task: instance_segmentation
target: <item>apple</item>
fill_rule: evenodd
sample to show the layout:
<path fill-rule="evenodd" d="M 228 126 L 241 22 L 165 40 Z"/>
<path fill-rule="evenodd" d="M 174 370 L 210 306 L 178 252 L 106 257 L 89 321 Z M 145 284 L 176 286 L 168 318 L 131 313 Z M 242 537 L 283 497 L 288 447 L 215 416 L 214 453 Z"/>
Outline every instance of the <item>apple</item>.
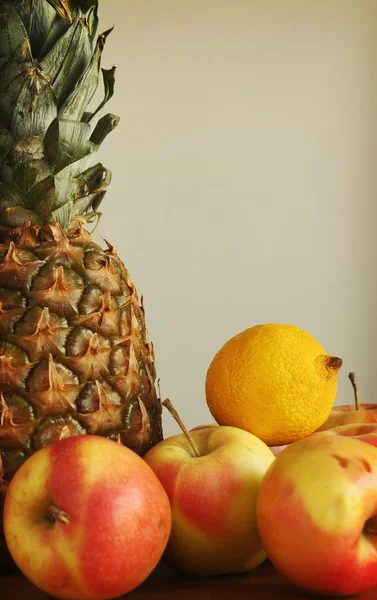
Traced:
<path fill-rule="evenodd" d="M 21 466 L 11 481 L 6 494 L 4 512 L 4 530 L 7 545 L 15 562 L 23 573 L 37 586 L 49 594 L 58 598 L 98 600 L 112 598 L 124 594 L 137 586 L 151 573 L 163 554 L 171 530 L 171 512 L 168 498 L 158 479 L 142 458 L 127 448 L 113 441 L 98 436 L 87 435 L 66 438 L 45 447 L 34 454 Z"/>
<path fill-rule="evenodd" d="M 334 406 L 330 414 L 327 419 L 317 431 L 325 431 L 341 425 L 356 423 L 377 423 L 377 404 L 362 403 L 357 410 L 354 405 L 342 405 Z"/>
<path fill-rule="evenodd" d="M 328 418 L 316 431 L 325 431 L 341 425 L 345 425 L 355 423 L 377 423 L 377 405 L 369 403 L 360 404 L 358 388 L 356 380 L 356 376 L 354 372 L 350 372 L 348 376 L 352 384 L 354 395 L 354 405 L 342 405 L 334 406 Z"/>
<path fill-rule="evenodd" d="M 256 526 L 256 499 L 260 484 L 267 469 L 275 459 L 270 449 L 254 435 L 238 428 L 218 425 L 200 427 L 187 432 L 165 439 L 149 450 L 144 459 L 156 474 L 168 494 L 172 510 L 172 531 L 164 558 L 171 565 L 189 574 L 207 576 L 248 571 L 262 563 L 266 557 Z"/>
<path fill-rule="evenodd" d="M 314 432 L 315 433 L 326 431 L 357 438 L 377 446 L 377 405 L 373 404 L 360 404 L 360 407 L 356 409 L 353 405 L 342 405 L 334 406 L 329 416 L 323 425 Z M 269 446 L 276 457 L 288 446 L 282 445 L 280 446 Z"/>
<path fill-rule="evenodd" d="M 325 432 L 334 435 L 340 435 L 353 438 L 364 442 L 377 447 L 377 424 L 369 423 L 349 423 L 349 424 L 338 426 L 328 430 Z"/>
<path fill-rule="evenodd" d="M 268 446 L 274 455 L 275 456 L 276 456 L 287 446 L 285 445 L 280 445 L 278 446 Z M 190 432 L 200 429 L 202 429 L 210 427 L 216 427 L 220 426 L 216 423 L 211 423 L 213 424 L 208 424 L 197 426 L 191 429 L 190 428 Z"/>
<path fill-rule="evenodd" d="M 288 446 L 275 460 L 267 472 L 260 486 L 257 503 L 257 521 L 260 535 L 268 556 L 275 567 L 297 586 L 312 593 L 335 595 L 354 595 L 377 585 L 377 448 L 354 438 L 327 432 L 313 434 Z"/>

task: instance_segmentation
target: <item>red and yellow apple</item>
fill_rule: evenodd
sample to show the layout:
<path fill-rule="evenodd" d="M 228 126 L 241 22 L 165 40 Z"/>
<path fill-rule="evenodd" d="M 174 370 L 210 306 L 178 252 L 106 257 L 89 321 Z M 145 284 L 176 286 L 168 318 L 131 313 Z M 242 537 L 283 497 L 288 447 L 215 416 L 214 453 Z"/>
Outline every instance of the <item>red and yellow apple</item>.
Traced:
<path fill-rule="evenodd" d="M 377 423 L 348 423 L 348 424 L 335 427 L 326 431 L 326 433 L 348 437 L 364 442 L 377 447 Z"/>
<path fill-rule="evenodd" d="M 356 423 L 377 423 L 377 404 L 360 404 L 358 410 L 353 404 L 334 406 L 331 412 L 327 419 L 317 431 L 325 431 L 341 425 Z"/>
<path fill-rule="evenodd" d="M 354 404 L 348 405 L 342 405 L 334 406 L 329 416 L 322 426 L 317 429 L 315 433 L 325 431 L 330 431 L 342 427 L 346 428 L 335 432 L 341 435 L 360 437 L 362 431 L 364 436 L 373 432 L 370 427 L 377 426 L 377 404 L 361 404 L 357 410 Z M 273 446 L 271 449 L 275 456 L 279 455 L 287 446 Z M 358 425 L 363 425 L 367 425 L 364 430 L 358 429 Z M 371 440 L 374 441 L 374 435 L 372 435 Z M 377 442 L 372 445 L 377 445 Z"/>
<path fill-rule="evenodd" d="M 14 560 L 23 573 L 38 587 L 57 598 L 86 599 L 94 600 L 113 598 L 134 589 L 150 574 L 163 554 L 171 529 L 171 512 L 168 498 L 160 482 L 142 458 L 124 446 L 98 436 L 87 435 L 67 438 L 41 449 L 28 459 L 13 477 L 6 495 L 4 513 L 4 529 L 7 545 Z"/>
<path fill-rule="evenodd" d="M 173 517 L 172 530 L 165 556 L 167 562 L 190 574 L 205 576 L 219 574 L 244 572 L 262 563 L 266 556 L 258 534 L 256 523 L 256 499 L 260 484 L 267 469 L 274 459 L 272 452 L 263 442 L 250 433 L 234 427 L 220 426 L 215 425 L 196 428 L 190 432 L 198 457 L 184 434 L 177 435 L 164 440 L 149 451 L 144 458 L 160 480 L 170 499 Z"/>
<path fill-rule="evenodd" d="M 356 594 L 377 585 L 377 448 L 346 435 L 337 435 L 335 431 L 316 433 L 287 447 L 275 460 L 267 472 L 260 487 L 257 504 L 257 516 L 259 532 L 268 556 L 275 567 L 298 587 L 314 593 L 334 595 L 349 595 Z"/>

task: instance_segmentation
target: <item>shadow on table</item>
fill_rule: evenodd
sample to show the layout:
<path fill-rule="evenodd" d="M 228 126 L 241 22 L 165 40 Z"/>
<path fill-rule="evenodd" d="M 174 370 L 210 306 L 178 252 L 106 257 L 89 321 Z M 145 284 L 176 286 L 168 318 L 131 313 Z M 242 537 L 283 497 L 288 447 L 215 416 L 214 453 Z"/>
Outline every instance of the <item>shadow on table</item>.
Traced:
<path fill-rule="evenodd" d="M 160 564 L 148 579 L 139 587 L 122 598 L 129 600 L 249 600 L 313 600 L 317 598 L 323 600 L 330 597 L 310 595 L 297 589 L 286 580 L 267 562 L 247 574 L 206 578 L 197 578 L 189 577 Z M 20 574 L 16 574 L 8 577 L 0 577 L 0 600 L 49 600 L 50 596 L 39 590 Z M 348 597 L 353 600 L 377 600 L 377 589 L 375 588 L 358 596 Z"/>

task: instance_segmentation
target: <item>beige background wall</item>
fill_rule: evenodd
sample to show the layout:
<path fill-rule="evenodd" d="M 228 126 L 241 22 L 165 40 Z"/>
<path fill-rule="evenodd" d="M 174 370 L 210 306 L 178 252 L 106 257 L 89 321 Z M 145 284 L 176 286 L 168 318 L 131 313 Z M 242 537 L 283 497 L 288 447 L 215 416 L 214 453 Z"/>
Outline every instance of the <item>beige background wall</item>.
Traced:
<path fill-rule="evenodd" d="M 377 1 L 366 0 L 102 0 L 102 29 L 116 25 L 104 54 L 104 67 L 117 62 L 117 97 L 111 104 L 111 111 L 122 116 L 120 127 L 106 142 L 101 158 L 114 172 L 99 232 L 115 244 L 145 300 L 149 333 L 155 345 L 162 395 L 171 397 L 189 427 L 211 420 L 205 404 L 204 379 L 211 357 L 228 338 L 254 323 L 285 322 L 302 326 L 318 338 L 328 351 L 344 358 L 337 403 L 352 401 L 352 394 L 347 375 L 351 369 L 357 372 L 362 401 L 376 401 L 377 367 L 377 251 L 376 232 L 377 214 Z M 165 418 L 165 434 L 178 431 L 167 414 Z"/>

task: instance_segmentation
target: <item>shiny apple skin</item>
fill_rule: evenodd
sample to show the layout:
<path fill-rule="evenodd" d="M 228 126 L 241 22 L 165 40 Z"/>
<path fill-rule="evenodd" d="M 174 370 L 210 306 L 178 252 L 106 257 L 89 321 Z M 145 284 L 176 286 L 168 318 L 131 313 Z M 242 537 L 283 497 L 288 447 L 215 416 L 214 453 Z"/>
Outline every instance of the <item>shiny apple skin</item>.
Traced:
<path fill-rule="evenodd" d="M 377 448 L 356 439 L 326 431 L 314 434 L 287 447 L 277 458 L 266 474 L 259 491 L 257 506 L 258 529 L 268 556 L 276 568 L 298 587 L 315 594 L 334 595 L 354 595 L 377 585 Z"/>
<path fill-rule="evenodd" d="M 267 558 L 256 527 L 256 499 L 260 484 L 267 469 L 274 460 L 274 455 L 268 447 L 254 435 L 235 427 L 219 426 L 202 426 L 190 431 L 200 456 L 196 458 L 189 443 L 183 434 L 171 437 L 161 442 L 149 451 L 144 458 L 156 474 L 167 492 L 171 504 L 173 519 L 172 530 L 164 559 L 170 564 L 187 573 L 203 576 L 245 572 L 261 564 Z"/>
<path fill-rule="evenodd" d="M 136 587 L 151 573 L 163 554 L 171 530 L 171 512 L 168 498 L 158 479 L 142 458 L 124 446 L 98 436 L 85 435 L 67 438 L 47 446 L 32 455 L 16 473 L 10 484 L 6 495 L 4 511 L 4 528 L 7 544 L 14 560 L 24 574 L 37 586 L 54 597 L 85 600 L 103 600 L 124 594 Z M 64 521 L 51 519 L 51 506 L 59 510 Z"/>

